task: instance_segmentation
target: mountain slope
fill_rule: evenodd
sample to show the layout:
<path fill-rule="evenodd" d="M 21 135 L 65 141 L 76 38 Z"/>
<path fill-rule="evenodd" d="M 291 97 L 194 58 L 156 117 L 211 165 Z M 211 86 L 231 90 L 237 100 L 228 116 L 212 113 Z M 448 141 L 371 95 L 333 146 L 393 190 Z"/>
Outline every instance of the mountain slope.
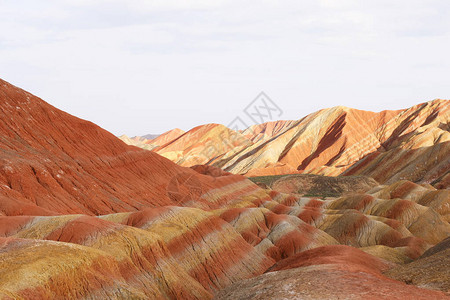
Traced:
<path fill-rule="evenodd" d="M 126 135 L 123 135 L 119 137 L 122 141 L 129 145 L 136 146 L 148 150 L 152 150 L 165 144 L 177 138 L 185 132 L 178 128 L 176 128 L 159 135 L 154 134 L 150 134 L 142 136 L 136 136 L 131 138 Z"/>
<path fill-rule="evenodd" d="M 156 146 L 162 146 L 173 140 L 174 140 L 186 132 L 178 128 L 177 128 L 170 130 L 160 135 L 150 142 Z"/>
<path fill-rule="evenodd" d="M 251 145 L 252 142 L 239 133 L 219 124 L 206 124 L 194 128 L 162 146 L 155 149 L 154 151 L 159 154 L 170 159 L 180 165 L 188 167 L 200 164 L 213 164 L 217 161 L 223 160 L 237 152 Z"/>
<path fill-rule="evenodd" d="M 205 207 L 217 207 L 229 200 L 239 199 L 240 195 L 235 190 L 237 186 L 245 190 L 242 194 L 260 193 L 261 189 L 241 176 L 229 176 L 221 178 L 214 178 L 202 175 L 191 169 L 182 168 L 155 153 L 127 145 L 108 132 L 92 123 L 72 116 L 55 108 L 38 98 L 4 81 L 0 81 L 0 195 L 8 200 L 0 202 L 0 211 L 4 214 L 22 214 L 26 208 L 26 214 L 32 214 L 32 207 L 40 207 L 36 214 L 81 213 L 90 215 L 127 211 L 133 211 L 147 207 L 178 204 L 179 200 L 196 200 L 195 205 Z M 211 201 L 208 192 L 212 189 L 222 189 L 222 194 Z M 190 182 L 195 182 L 196 188 L 191 187 Z"/>
<path fill-rule="evenodd" d="M 391 183 L 404 179 L 420 182 L 437 184 L 444 188 L 448 185 L 450 164 L 450 134 L 449 130 L 450 114 L 450 101 L 439 99 L 414 106 L 408 109 L 375 113 L 339 106 L 315 112 L 297 121 L 277 121 L 252 126 L 241 132 L 234 132 L 228 130 L 226 136 L 221 133 L 227 130 L 217 125 L 211 124 L 200 126 L 191 130 L 184 140 L 176 139 L 155 151 L 181 165 L 190 166 L 201 163 L 219 167 L 229 172 L 254 176 L 301 173 L 307 173 L 332 176 L 343 175 L 363 175 L 370 176 L 382 183 Z"/>

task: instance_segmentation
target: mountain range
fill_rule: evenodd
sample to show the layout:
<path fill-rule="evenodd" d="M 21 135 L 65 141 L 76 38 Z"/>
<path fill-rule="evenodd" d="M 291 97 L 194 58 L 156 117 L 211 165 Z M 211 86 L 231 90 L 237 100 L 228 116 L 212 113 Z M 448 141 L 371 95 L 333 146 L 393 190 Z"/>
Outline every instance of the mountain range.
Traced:
<path fill-rule="evenodd" d="M 144 141 L 145 148 L 153 151 L 173 161 L 179 165 L 188 167 L 199 164 L 206 164 L 220 168 L 232 173 L 245 175 L 250 177 L 285 174 L 305 173 L 331 176 L 346 175 L 364 175 L 369 176 L 382 183 L 392 183 L 403 179 L 435 185 L 445 188 L 449 186 L 450 153 L 449 140 L 450 101 L 440 99 L 416 105 L 407 109 L 375 113 L 340 106 L 321 110 L 298 120 L 270 122 L 252 126 L 242 131 L 238 132 L 218 124 L 208 124 L 196 127 L 183 134 L 174 135 L 172 140 L 167 139 L 163 142 Z M 122 138 L 125 142 L 138 146 L 143 145 Z"/>
<path fill-rule="evenodd" d="M 406 110 L 371 113 L 340 107 L 320 111 L 297 121 L 283 121 L 256 125 L 239 133 L 219 124 L 202 125 L 187 132 L 177 129 L 150 139 L 141 138 L 123 139 L 140 147 L 128 145 L 112 134 L 90 122 L 66 113 L 25 91 L 0 79 L 0 299 L 277 299 L 320 298 L 377 299 L 449 299 L 449 279 L 450 193 L 448 186 L 449 158 L 448 101 L 436 100 Z"/>

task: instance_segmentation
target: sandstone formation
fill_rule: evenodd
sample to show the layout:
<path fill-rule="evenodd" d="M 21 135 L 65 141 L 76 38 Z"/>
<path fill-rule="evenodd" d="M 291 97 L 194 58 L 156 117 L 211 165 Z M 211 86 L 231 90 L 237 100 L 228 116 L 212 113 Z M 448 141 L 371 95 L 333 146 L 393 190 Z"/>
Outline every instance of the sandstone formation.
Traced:
<path fill-rule="evenodd" d="M 199 164 L 210 164 L 211 160 L 218 161 L 230 156 L 243 150 L 253 143 L 240 133 L 232 130 L 220 124 L 208 124 L 206 125 L 198 126 L 175 139 L 155 149 L 155 152 L 175 162 L 179 165 L 188 167 Z M 220 164 L 216 166 L 222 167 Z"/>
<path fill-rule="evenodd" d="M 161 207 L 133 213 L 126 213 L 102 216 L 104 219 L 143 229 L 161 236 L 176 261 L 208 291 L 215 291 L 243 278 L 248 278 L 262 273 L 273 264 L 273 260 L 259 253 L 242 238 L 233 228 L 230 224 L 208 212 L 199 209 L 179 207 Z"/>
<path fill-rule="evenodd" d="M 146 294 L 126 281 L 121 274 L 119 266 L 113 257 L 102 251 L 78 245 L 50 241 L 7 238 L 0 238 L 0 298 L 5 299 L 64 299 L 71 298 L 75 299 L 84 297 L 99 298 L 124 299 L 128 298 L 145 299 Z"/>
<path fill-rule="evenodd" d="M 158 146 L 162 146 L 176 139 L 186 132 L 178 128 L 176 128 L 171 130 L 170 130 L 160 135 L 151 141 L 153 145 Z"/>
<path fill-rule="evenodd" d="M 424 206 L 431 207 L 442 216 L 445 221 L 450 222 L 450 190 L 438 190 L 430 186 L 421 186 L 406 180 L 402 180 L 388 186 L 380 186 L 368 192 L 377 197 L 384 199 L 394 199 L 398 198 L 410 200 Z"/>
<path fill-rule="evenodd" d="M 49 212 L 69 214 L 79 213 L 91 215 L 137 210 L 150 206 L 175 205 L 188 205 L 194 201 L 196 206 L 207 207 L 218 207 L 230 200 L 235 200 L 244 195 L 261 192 L 259 188 L 241 176 L 231 176 L 216 178 L 202 175 L 193 170 L 180 167 L 155 153 L 126 145 L 110 133 L 91 123 L 72 116 L 55 108 L 36 97 L 3 81 L 0 81 L 0 146 L 2 153 L 0 160 L 0 194 L 7 200 L 0 203 L 0 212 L 7 215 L 16 214 L 41 215 Z M 220 189 L 220 196 L 207 192 L 214 189 Z M 33 214 L 33 206 L 38 208 Z"/>
<path fill-rule="evenodd" d="M 342 299 L 448 299 L 447 295 L 442 292 L 427 290 L 391 280 L 380 273 L 387 268 L 387 264 L 353 247 L 337 248 L 329 246 L 307 251 L 296 257 L 289 258 L 276 264 L 273 271 L 232 285 L 221 291 L 216 295 L 215 299 Z"/>
<path fill-rule="evenodd" d="M 296 121 L 290 120 L 288 121 L 278 121 L 268 122 L 251 126 L 241 132 L 244 136 L 248 138 L 253 142 L 266 141 L 282 133 L 288 129 L 296 123 Z"/>
<path fill-rule="evenodd" d="M 268 164 L 283 163 L 293 167 L 300 172 L 326 175 L 353 174 L 367 175 L 382 183 L 390 183 L 404 178 L 416 181 L 432 182 L 438 179 L 448 170 L 449 162 L 448 142 L 450 137 L 446 125 L 450 117 L 450 102 L 445 100 L 435 100 L 401 111 L 387 111 L 375 113 L 340 107 L 320 111 L 310 115 L 299 121 L 297 125 L 261 145 L 257 145 L 229 161 L 223 168 L 234 173 L 249 173 L 254 177 L 256 172 L 249 172 L 256 169 L 265 168 Z M 384 172 L 388 167 L 390 172 Z"/>
<path fill-rule="evenodd" d="M 438 290 L 446 292 L 450 294 L 450 267 L 449 269 L 450 261 L 450 238 L 448 238 L 429 250 L 421 257 L 417 260 L 404 265 L 397 266 L 385 272 L 385 275 L 391 278 L 424 288 Z"/>
<path fill-rule="evenodd" d="M 257 250 L 263 254 L 276 260 L 287 257 L 306 250 L 324 245 L 331 245 L 338 244 L 335 238 L 295 216 L 275 213 L 266 208 L 234 208 L 232 209 L 223 209 L 216 212 L 223 219 L 232 225 L 237 232 L 250 244 Z M 268 205 L 267 202 L 262 205 Z"/>
<path fill-rule="evenodd" d="M 342 245 L 337 245 L 335 246 L 325 246 L 302 252 L 282 260 L 278 262 L 269 269 L 268 272 L 278 271 L 291 269 L 315 265 L 345 265 L 348 267 L 355 267 L 369 273 L 377 273 L 388 270 L 390 268 L 390 264 L 382 260 L 355 248 Z"/>
<path fill-rule="evenodd" d="M 159 135 L 154 134 L 150 134 L 142 136 L 136 136 L 131 138 L 126 135 L 123 135 L 119 137 L 122 141 L 129 145 L 136 146 L 148 150 L 152 150 L 156 149 L 161 146 L 165 145 L 165 144 L 174 140 L 180 136 L 185 132 L 178 128 L 176 128 Z"/>
<path fill-rule="evenodd" d="M 322 110 L 311 114 L 297 121 L 277 121 L 252 126 L 240 133 L 216 124 L 208 124 L 194 128 L 181 137 L 168 142 L 165 146 L 153 150 L 183 166 L 191 166 L 197 164 L 206 164 L 222 168 L 227 171 L 252 176 L 260 176 L 301 173 L 306 173 L 333 176 L 342 175 L 364 175 L 372 177 L 378 182 L 390 184 L 405 179 L 415 182 L 432 184 L 439 188 L 447 188 L 449 183 L 450 153 L 450 135 L 449 131 L 450 111 L 450 101 L 439 99 L 414 106 L 408 109 L 375 113 L 340 106 Z"/>
<path fill-rule="evenodd" d="M 7 236 L 6 243 L 1 251 L 5 260 L 1 269 L 14 273 L 11 264 L 22 266 L 16 268 L 20 273 L 0 275 L 0 289 L 19 296 L 40 298 L 49 295 L 63 298 L 64 293 L 73 293 L 73 298 L 90 297 L 116 297 L 120 298 L 137 297 L 142 299 L 151 298 L 175 298 L 203 299 L 212 297 L 200 284 L 185 272 L 170 254 L 165 244 L 159 236 L 142 230 L 105 221 L 95 217 L 79 215 L 69 215 L 54 217 L 4 217 L 0 219 L 1 236 Z M 116 279 L 121 284 L 115 288 Z M 32 247 L 36 247 L 40 250 L 35 252 Z M 29 276 L 40 271 L 44 273 Z M 21 244 L 30 245 L 30 249 Z M 68 252 L 67 256 L 64 255 L 64 250 Z M 67 289 L 61 289 L 64 284 Z M 13 253 L 18 250 L 20 254 Z M 81 282 L 77 283 L 78 277 Z M 56 264 L 52 264 L 52 259 Z"/>
<path fill-rule="evenodd" d="M 270 144 L 304 122 L 317 122 L 308 117 L 300 121 L 282 121 L 259 125 L 238 133 L 218 124 L 202 126 L 188 132 L 169 132 L 154 139 L 155 150 L 176 159 L 178 165 L 154 152 L 127 145 L 98 126 L 60 111 L 36 97 L 0 80 L 0 299 L 210 299 L 215 296 L 221 299 L 284 297 L 334 298 L 339 297 L 376 299 L 387 298 L 442 299 L 449 288 L 440 278 L 448 278 L 448 271 L 438 263 L 448 261 L 449 211 L 450 198 L 448 190 L 436 189 L 447 181 L 441 170 L 446 166 L 437 162 L 427 175 L 437 179 L 429 183 L 415 183 L 405 180 L 380 185 L 368 176 L 329 177 L 301 174 L 263 178 L 258 185 L 241 175 L 236 175 L 220 168 L 235 159 L 236 151 L 250 158 L 250 153 L 258 153 L 258 147 Z M 311 157 L 310 164 L 317 164 L 331 153 L 324 150 L 324 156 Z M 280 171 L 288 162 L 275 161 L 270 167 Z M 422 131 L 412 130 L 409 139 L 430 129 L 431 125 Z M 384 112 L 382 119 L 396 117 L 395 112 Z M 439 111 L 427 124 L 441 119 Z M 228 142 L 220 147 L 214 146 L 221 140 Z M 301 151 L 294 143 L 288 147 Z M 434 130 L 439 138 L 446 135 Z M 406 139 L 404 131 L 398 135 Z M 440 105 L 445 102 L 424 105 Z"/>

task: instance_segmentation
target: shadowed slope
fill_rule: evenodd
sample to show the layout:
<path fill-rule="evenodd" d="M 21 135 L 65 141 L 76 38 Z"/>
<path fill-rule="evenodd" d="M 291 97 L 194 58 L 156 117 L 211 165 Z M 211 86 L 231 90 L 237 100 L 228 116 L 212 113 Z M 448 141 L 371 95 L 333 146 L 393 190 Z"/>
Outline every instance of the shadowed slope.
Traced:
<path fill-rule="evenodd" d="M 226 170 L 236 173 L 246 173 L 256 169 L 265 168 L 270 164 L 283 163 L 291 166 L 303 172 L 327 175 L 336 175 L 340 174 L 364 157 L 372 153 L 388 151 L 398 151 L 402 149 L 415 149 L 449 141 L 449 132 L 439 124 L 448 123 L 450 102 L 441 99 L 415 106 L 405 111 L 386 111 L 379 113 L 375 113 L 340 107 L 322 110 L 306 117 L 290 128 L 272 139 L 254 149 L 248 149 L 225 166 Z M 426 172 L 436 173 L 431 178 L 443 173 L 439 169 L 445 161 L 439 160 L 435 162 L 429 162 L 427 166 L 421 168 Z M 402 162 L 403 166 L 415 160 L 405 157 Z M 404 175 L 413 175 L 417 178 L 412 168 L 408 174 L 405 170 Z M 371 172 L 359 173 L 355 173 L 372 176 Z M 251 175 L 256 176 L 258 172 L 252 171 Z M 385 182 L 384 177 L 378 181 Z M 396 172 L 390 172 L 391 176 Z"/>
<path fill-rule="evenodd" d="M 435 254 L 441 251 L 443 251 L 449 249 L 450 249 L 450 235 L 449 237 L 445 239 L 431 248 L 424 252 L 421 258 L 424 258 Z"/>

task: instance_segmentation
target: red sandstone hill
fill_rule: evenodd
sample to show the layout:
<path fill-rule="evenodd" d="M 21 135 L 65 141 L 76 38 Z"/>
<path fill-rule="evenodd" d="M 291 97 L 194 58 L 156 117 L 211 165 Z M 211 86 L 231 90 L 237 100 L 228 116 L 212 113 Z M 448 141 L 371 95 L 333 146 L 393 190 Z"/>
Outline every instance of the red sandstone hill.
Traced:
<path fill-rule="evenodd" d="M 80 213 L 89 215 L 138 210 L 150 206 L 177 205 L 189 205 L 188 201 L 195 200 L 194 205 L 198 207 L 219 207 L 224 201 L 237 199 L 242 195 L 261 190 L 241 176 L 231 176 L 216 178 L 202 175 L 192 169 L 179 167 L 172 162 L 152 152 L 126 145 L 110 133 L 90 122 L 77 118 L 57 109 L 38 98 L 0 79 L 0 195 L 3 199 L 0 203 L 0 212 L 5 215 L 28 214 L 44 215 L 61 213 L 65 214 Z M 209 200 L 208 190 L 220 188 L 224 190 L 218 200 L 215 196 L 213 202 Z M 234 185 L 233 190 L 226 190 L 229 185 Z M 241 190 L 236 192 L 238 186 Z"/>
<path fill-rule="evenodd" d="M 212 165 L 233 173 L 244 174 L 248 176 L 260 176 L 284 174 L 307 173 L 331 176 L 344 175 L 369 175 L 379 182 L 390 184 L 404 179 L 416 182 L 429 183 L 441 188 L 448 188 L 450 163 L 450 100 L 433 100 L 404 110 L 375 112 L 358 110 L 340 106 L 321 110 L 296 121 L 277 121 L 252 126 L 241 132 L 228 132 L 225 139 L 221 134 L 226 129 L 209 124 L 197 127 L 189 131 L 185 134 L 188 139 L 177 138 L 167 144 L 171 146 L 155 149 L 156 152 L 183 166 L 191 166 L 199 163 Z M 215 151 L 202 151 L 207 147 Z M 230 136 L 235 138 L 230 142 Z"/>

